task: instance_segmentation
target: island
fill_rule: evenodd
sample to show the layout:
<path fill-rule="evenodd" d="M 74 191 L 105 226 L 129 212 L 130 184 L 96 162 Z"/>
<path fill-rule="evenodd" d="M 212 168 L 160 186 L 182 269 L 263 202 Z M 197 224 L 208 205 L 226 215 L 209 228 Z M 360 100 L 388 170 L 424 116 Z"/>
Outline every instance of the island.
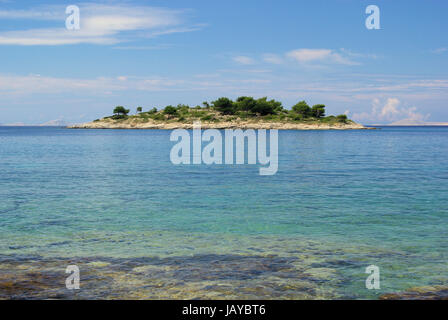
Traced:
<path fill-rule="evenodd" d="M 310 107 L 306 101 L 300 101 L 289 110 L 284 108 L 281 102 L 266 97 L 258 99 L 252 97 L 242 96 L 233 101 L 229 98 L 223 97 L 211 102 L 204 102 L 200 105 L 193 107 L 182 104 L 175 106 L 170 105 L 163 108 L 153 108 L 144 112 L 142 107 L 136 107 L 136 114 L 130 115 L 130 110 L 122 106 L 115 107 L 112 115 L 88 123 L 72 125 L 67 128 L 80 129 L 176 129 L 192 129 L 194 122 L 200 121 L 203 129 L 268 129 L 291 130 L 335 130 L 370 129 L 349 119 L 345 114 L 334 116 L 325 116 L 325 105 L 319 104 Z"/>

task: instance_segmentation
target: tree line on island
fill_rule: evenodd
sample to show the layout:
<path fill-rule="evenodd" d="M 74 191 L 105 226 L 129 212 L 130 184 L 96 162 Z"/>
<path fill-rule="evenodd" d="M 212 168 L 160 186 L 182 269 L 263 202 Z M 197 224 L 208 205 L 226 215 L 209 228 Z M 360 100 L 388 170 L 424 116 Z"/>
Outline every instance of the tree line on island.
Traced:
<path fill-rule="evenodd" d="M 144 112 L 142 107 L 137 107 L 135 117 L 146 119 L 151 119 L 161 121 L 167 120 L 188 121 L 188 119 L 195 118 L 205 121 L 230 121 L 239 119 L 244 120 L 251 120 L 284 121 L 307 121 L 338 122 L 345 123 L 349 120 L 345 114 L 334 116 L 325 116 L 325 110 L 326 106 L 322 104 L 317 104 L 310 107 L 306 101 L 301 101 L 296 104 L 289 110 L 284 108 L 281 102 L 273 99 L 269 101 L 267 97 L 256 99 L 252 97 L 242 96 L 233 101 L 227 97 L 223 97 L 211 102 L 203 102 L 202 106 L 191 107 L 187 105 L 181 104 L 175 106 L 169 105 L 160 110 L 154 108 Z M 130 110 L 122 106 L 116 106 L 113 111 L 114 115 L 110 117 L 105 117 L 116 120 L 129 119 Z"/>

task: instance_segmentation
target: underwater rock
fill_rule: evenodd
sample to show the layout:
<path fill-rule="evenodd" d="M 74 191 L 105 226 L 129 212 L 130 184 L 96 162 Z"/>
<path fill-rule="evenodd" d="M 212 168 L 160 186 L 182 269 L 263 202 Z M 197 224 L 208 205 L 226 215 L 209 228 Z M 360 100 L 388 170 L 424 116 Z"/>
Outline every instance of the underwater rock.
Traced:
<path fill-rule="evenodd" d="M 429 286 L 417 287 L 411 288 L 405 291 L 397 293 L 390 293 L 381 295 L 379 298 L 383 300 L 448 300 L 448 286 L 434 285 L 436 286 Z"/>

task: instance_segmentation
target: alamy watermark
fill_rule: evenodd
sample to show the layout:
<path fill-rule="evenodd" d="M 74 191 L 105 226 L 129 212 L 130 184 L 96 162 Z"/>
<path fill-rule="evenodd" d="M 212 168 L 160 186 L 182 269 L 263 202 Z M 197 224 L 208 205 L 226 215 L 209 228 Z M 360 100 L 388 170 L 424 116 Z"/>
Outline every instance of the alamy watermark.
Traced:
<path fill-rule="evenodd" d="M 78 6 L 74 5 L 67 6 L 65 14 L 69 15 L 66 19 L 65 23 L 67 31 L 68 30 L 80 30 L 80 10 Z"/>
<path fill-rule="evenodd" d="M 257 130 L 249 129 L 244 131 L 240 129 L 224 129 L 224 139 L 221 131 L 217 129 L 211 129 L 201 130 L 201 122 L 195 122 L 193 127 L 192 138 L 188 130 L 182 129 L 173 130 L 170 137 L 170 141 L 179 142 L 172 147 L 170 154 L 170 159 L 173 164 L 178 165 L 203 164 L 210 165 L 215 164 L 220 165 L 224 164 L 229 165 L 235 164 L 240 165 L 245 164 L 246 155 L 245 153 L 247 140 L 247 164 L 259 164 L 262 166 L 259 170 L 259 175 L 275 175 L 278 170 L 278 130 L 269 130 L 269 147 L 267 144 L 267 135 L 266 130 L 262 129 Z M 203 148 L 203 141 L 207 144 Z"/>
<path fill-rule="evenodd" d="M 368 5 L 366 9 L 365 13 L 370 15 L 366 18 L 365 24 L 366 28 L 370 30 L 376 30 L 380 29 L 380 10 L 378 6 L 374 5 Z"/>
<path fill-rule="evenodd" d="M 371 265 L 366 268 L 365 273 L 369 274 L 365 282 L 366 288 L 369 290 L 379 290 L 380 288 L 380 271 L 379 267 L 374 265 Z"/>
<path fill-rule="evenodd" d="M 76 265 L 70 265 L 66 267 L 65 273 L 70 274 L 66 279 L 65 283 L 68 290 L 79 290 L 80 288 L 80 271 L 78 266 Z"/>

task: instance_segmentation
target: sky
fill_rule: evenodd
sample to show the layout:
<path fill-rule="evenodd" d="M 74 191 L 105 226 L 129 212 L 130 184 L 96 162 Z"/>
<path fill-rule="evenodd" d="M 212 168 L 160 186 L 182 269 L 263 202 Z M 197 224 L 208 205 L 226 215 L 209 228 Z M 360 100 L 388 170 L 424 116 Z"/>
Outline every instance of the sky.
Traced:
<path fill-rule="evenodd" d="M 345 114 L 362 124 L 383 124 L 401 122 L 448 122 L 448 18 L 448 2 L 441 0 L 371 1 L 353 0 L 228 0 L 224 1 L 210 0 L 104 1 L 85 2 L 63 1 L 26 1 L 0 0 L 0 124 L 40 124 L 55 120 L 70 123 L 86 122 L 111 114 L 114 106 L 122 105 L 134 111 L 138 105 L 145 110 L 183 103 L 194 106 L 224 96 L 234 99 L 243 95 L 278 99 L 288 108 L 304 99 L 311 105 L 324 103 L 328 114 Z M 66 25 L 66 7 L 75 4 L 80 10 L 80 30 L 67 30 Z M 375 4 L 380 10 L 379 29 L 368 29 L 366 7 Z"/>

